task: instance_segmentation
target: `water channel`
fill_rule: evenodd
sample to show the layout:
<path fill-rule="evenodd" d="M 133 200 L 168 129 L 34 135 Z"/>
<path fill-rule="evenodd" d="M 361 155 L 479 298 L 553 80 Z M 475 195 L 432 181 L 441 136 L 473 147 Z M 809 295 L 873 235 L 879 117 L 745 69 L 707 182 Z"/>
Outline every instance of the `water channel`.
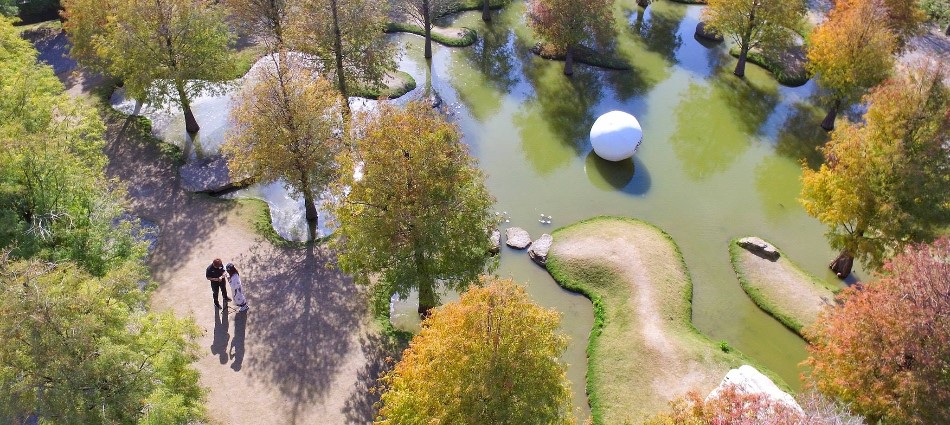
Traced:
<path fill-rule="evenodd" d="M 390 36 L 402 51 L 398 67 L 415 77 L 419 87 L 407 97 L 417 97 L 429 86 L 440 94 L 485 174 L 498 211 L 506 211 L 510 226 L 524 227 L 533 237 L 596 215 L 632 216 L 654 224 L 669 233 L 680 246 L 693 281 L 693 324 L 714 341 L 725 341 L 778 374 L 794 389 L 799 389 L 800 362 L 807 356 L 803 341 L 756 307 L 741 290 L 729 260 L 728 241 L 739 236 L 756 235 L 773 242 L 804 269 L 830 281 L 835 278 L 824 266 L 835 256 L 823 236 L 824 228 L 797 204 L 801 162 L 821 162 L 814 149 L 828 137 L 817 127 L 822 113 L 814 107 L 815 84 L 794 88 L 779 86 L 769 74 L 750 63 L 745 81 L 731 75 L 735 60 L 727 54 L 728 46 L 699 43 L 693 36 L 702 8 L 657 0 L 641 15 L 633 0 L 621 0 L 615 7 L 617 38 L 615 51 L 634 66 L 630 71 L 609 71 L 578 64 L 571 78 L 562 75 L 563 63 L 540 59 L 527 50 L 535 42 L 523 19 L 524 5 L 519 0 L 495 14 L 492 23 L 483 23 L 478 12 L 462 13 L 439 24 L 474 28 L 480 39 L 473 47 L 457 49 L 435 46 L 431 64 L 422 59 L 422 38 L 406 34 Z M 563 290 L 522 252 L 503 248 L 497 273 L 525 284 L 536 302 L 562 312 L 562 329 L 572 340 L 565 354 L 580 419 L 589 415 L 585 394 L 586 346 L 593 319 L 589 300 Z M 609 164 L 592 155 L 587 133 L 596 117 L 613 109 L 635 114 L 644 128 L 644 142 L 632 162 Z M 203 129 L 198 140 L 183 140 L 183 124 L 155 125 L 165 140 L 180 138 L 190 159 L 218 149 L 231 101 L 228 95 L 206 97 L 193 103 Z M 287 237 L 303 235 L 302 207 L 276 184 L 246 188 L 238 196 L 260 197 L 271 203 L 276 228 Z M 414 299 L 395 303 L 394 323 L 413 327 Z M 538 223 L 540 214 L 553 216 L 553 224 Z"/>

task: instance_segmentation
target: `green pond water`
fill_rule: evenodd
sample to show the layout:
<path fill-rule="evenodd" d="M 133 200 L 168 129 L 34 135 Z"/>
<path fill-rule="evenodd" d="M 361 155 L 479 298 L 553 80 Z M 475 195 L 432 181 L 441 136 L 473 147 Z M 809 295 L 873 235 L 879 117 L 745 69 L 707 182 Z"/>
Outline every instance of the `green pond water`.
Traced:
<path fill-rule="evenodd" d="M 499 211 L 506 211 L 511 225 L 525 228 L 534 237 L 590 217 L 608 215 L 635 217 L 657 225 L 672 236 L 682 251 L 694 284 L 693 324 L 714 341 L 725 341 L 783 377 L 794 390 L 800 388 L 800 363 L 806 356 L 804 341 L 752 304 L 739 285 L 729 260 L 728 243 L 732 238 L 754 235 L 769 239 L 806 270 L 829 281 L 835 278 L 824 266 L 835 256 L 823 236 L 824 228 L 797 204 L 801 162 L 821 163 L 815 148 L 827 139 L 817 125 L 823 114 L 813 106 L 814 83 L 797 88 L 780 87 L 766 72 L 750 64 L 744 81 L 730 74 L 735 64 L 725 45 L 704 46 L 693 36 L 702 8 L 658 0 L 642 16 L 632 0 L 619 3 L 615 9 L 617 36 L 615 52 L 633 65 L 631 71 L 609 71 L 578 64 L 573 78 L 562 75 L 563 63 L 539 59 L 527 50 L 535 43 L 523 20 L 524 6 L 520 1 L 495 14 L 491 24 L 484 24 L 476 11 L 443 20 L 442 25 L 465 26 L 478 30 L 479 43 L 461 50 L 436 46 L 430 69 L 422 55 L 422 38 L 403 34 L 392 38 L 405 50 L 399 64 L 424 87 L 427 80 L 446 102 L 485 174 Z M 503 248 L 498 274 L 526 284 L 536 302 L 563 312 L 562 327 L 572 340 L 565 357 L 580 419 L 589 415 L 585 394 L 586 344 L 594 317 L 588 299 L 563 290 L 523 252 Z M 637 116 L 644 130 L 644 141 L 633 160 L 618 165 L 594 157 L 588 138 L 590 126 L 600 114 L 619 109 Z M 411 328 L 415 300 L 396 302 L 393 321 Z M 538 223 L 541 214 L 553 216 L 553 225 Z"/>

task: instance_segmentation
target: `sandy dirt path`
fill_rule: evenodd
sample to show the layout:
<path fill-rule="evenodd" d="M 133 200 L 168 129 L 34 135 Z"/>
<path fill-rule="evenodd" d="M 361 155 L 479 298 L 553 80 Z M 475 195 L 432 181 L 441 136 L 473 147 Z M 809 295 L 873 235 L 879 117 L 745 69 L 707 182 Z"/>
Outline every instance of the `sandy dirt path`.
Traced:
<path fill-rule="evenodd" d="M 162 157 L 156 145 L 136 139 L 124 119 L 107 122 L 108 174 L 128 183 L 133 213 L 160 226 L 158 243 L 148 261 L 158 288 L 152 299 L 153 307 L 159 310 L 172 309 L 179 317 L 192 317 L 205 332 L 199 339 L 200 357 L 195 366 L 200 372 L 202 385 L 209 389 L 207 401 L 210 422 L 224 424 L 324 424 L 365 423 L 371 420 L 374 399 L 366 389 L 374 384 L 385 354 L 367 316 L 365 296 L 350 281 L 333 267 L 335 257 L 322 248 L 290 249 L 277 248 L 255 235 L 248 223 L 255 210 L 252 206 L 181 191 L 176 167 Z M 241 272 L 250 307 L 248 313 L 214 309 L 209 282 L 203 278 L 205 268 L 215 256 L 235 263 Z"/>
<path fill-rule="evenodd" d="M 736 354 L 723 352 L 692 327 L 688 294 L 691 286 L 687 271 L 673 242 L 657 228 L 637 220 L 601 217 L 556 230 L 548 261 L 549 270 L 555 270 L 556 276 L 583 287 L 601 298 L 604 311 L 604 327 L 591 346 L 588 379 L 592 408 L 604 423 L 642 423 L 647 417 L 667 408 L 669 401 L 694 390 L 704 395 L 716 386 L 728 370 L 747 361 Z"/>

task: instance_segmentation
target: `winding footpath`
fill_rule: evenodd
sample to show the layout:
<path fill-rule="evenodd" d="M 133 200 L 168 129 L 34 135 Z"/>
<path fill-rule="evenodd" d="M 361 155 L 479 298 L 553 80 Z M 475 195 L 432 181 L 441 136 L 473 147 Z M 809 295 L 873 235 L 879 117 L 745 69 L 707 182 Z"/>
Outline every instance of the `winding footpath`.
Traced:
<path fill-rule="evenodd" d="M 156 144 L 136 138 L 127 121 L 115 118 L 107 122 L 107 174 L 128 184 L 132 213 L 159 225 L 160 231 L 157 246 L 147 261 L 158 287 L 152 299 L 153 309 L 174 311 L 178 317 L 192 317 L 205 332 L 197 341 L 201 355 L 195 366 L 201 375 L 201 384 L 208 389 L 207 402 L 210 423 L 233 424 L 279 423 L 285 424 L 340 423 L 366 423 L 372 420 L 374 398 L 367 389 L 373 386 L 386 354 L 368 316 L 365 299 L 349 279 L 333 268 L 334 257 L 322 248 L 281 249 L 256 236 L 249 223 L 258 210 L 250 205 L 182 191 L 176 166 L 163 158 Z M 242 275 L 250 307 L 249 312 L 237 314 L 235 309 L 215 310 L 208 281 L 204 277 L 204 269 L 216 256 L 235 263 Z"/>

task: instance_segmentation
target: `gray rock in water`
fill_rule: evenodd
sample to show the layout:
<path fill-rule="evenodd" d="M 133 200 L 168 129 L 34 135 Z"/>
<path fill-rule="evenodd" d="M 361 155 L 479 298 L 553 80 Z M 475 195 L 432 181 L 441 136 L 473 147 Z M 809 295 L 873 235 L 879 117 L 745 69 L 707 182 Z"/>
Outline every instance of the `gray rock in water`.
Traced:
<path fill-rule="evenodd" d="M 724 37 L 720 34 L 708 28 L 704 22 L 699 22 L 696 27 L 695 34 L 698 37 L 708 40 L 718 42 L 724 41 Z"/>
<path fill-rule="evenodd" d="M 436 109 L 440 109 L 443 104 L 443 101 L 439 94 L 433 90 L 426 98 L 425 101 L 430 107 Z"/>
<path fill-rule="evenodd" d="M 251 175 L 232 176 L 226 159 L 221 156 L 213 156 L 186 164 L 180 168 L 181 184 L 184 190 L 192 192 L 216 193 L 245 186 L 251 182 Z"/>
<path fill-rule="evenodd" d="M 493 255 L 500 253 L 500 245 L 501 245 L 500 241 L 501 235 L 499 230 L 493 230 L 489 238 L 491 246 L 489 252 Z"/>
<path fill-rule="evenodd" d="M 541 266 L 545 266 L 549 250 L 553 241 L 553 237 L 548 234 L 542 234 L 538 239 L 533 242 L 528 250 L 528 254 L 531 259 Z"/>
<path fill-rule="evenodd" d="M 774 246 L 757 237 L 744 237 L 737 242 L 739 246 L 761 257 L 774 261 L 779 260 L 780 254 Z"/>
<path fill-rule="evenodd" d="M 531 245 L 532 242 L 529 233 L 524 229 L 517 227 L 511 227 L 506 230 L 506 244 L 510 247 L 517 249 L 524 249 Z"/>

